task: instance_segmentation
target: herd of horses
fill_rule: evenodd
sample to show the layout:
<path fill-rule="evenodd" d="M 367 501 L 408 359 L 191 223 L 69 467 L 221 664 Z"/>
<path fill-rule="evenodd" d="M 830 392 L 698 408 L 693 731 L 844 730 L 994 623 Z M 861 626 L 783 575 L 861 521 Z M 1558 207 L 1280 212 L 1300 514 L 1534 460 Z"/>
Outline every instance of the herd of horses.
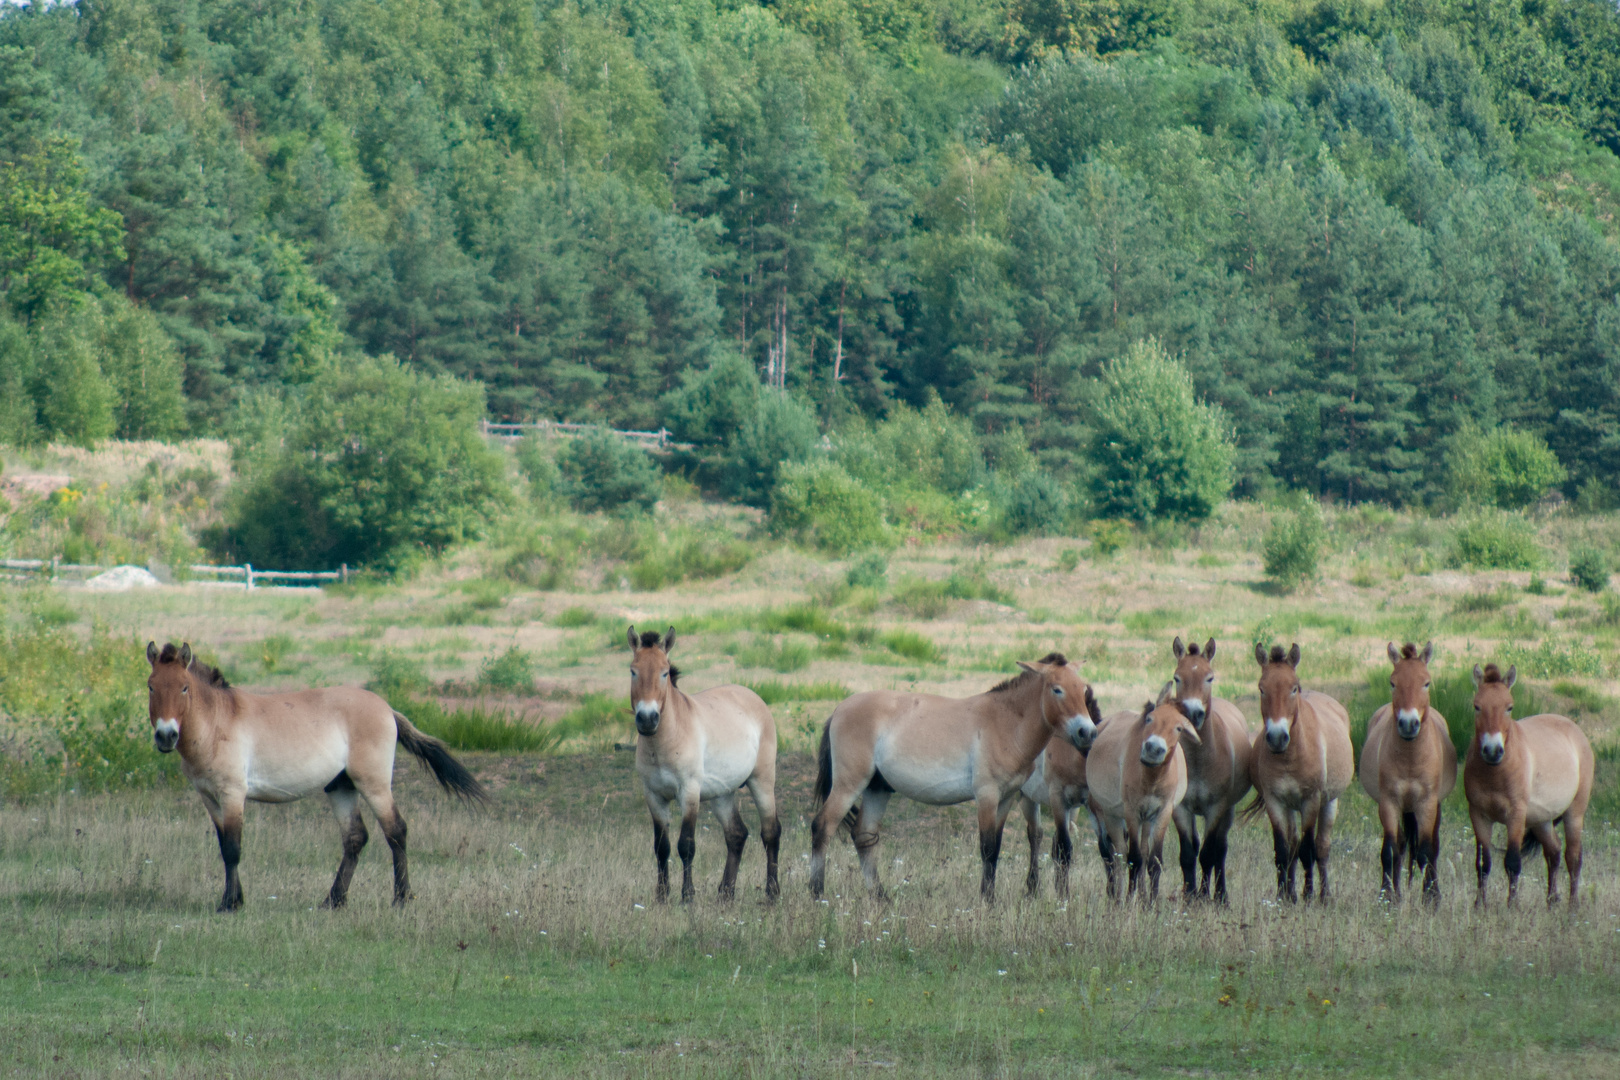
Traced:
<path fill-rule="evenodd" d="M 964 699 L 890 690 L 855 693 L 836 706 L 823 729 L 818 752 L 809 882 L 813 898 L 824 895 L 827 848 L 841 830 L 852 839 L 869 892 L 883 896 L 876 855 L 883 814 L 893 793 L 930 805 L 976 804 L 985 901 L 992 901 L 1005 820 L 1021 805 L 1031 850 L 1027 892 L 1037 893 L 1042 806 L 1052 816 L 1055 891 L 1066 897 L 1072 860 L 1071 813 L 1083 806 L 1092 818 L 1110 895 L 1158 897 L 1164 843 L 1171 824 L 1177 829 L 1185 895 L 1225 901 L 1227 838 L 1235 819 L 1267 816 L 1272 827 L 1279 899 L 1296 903 L 1301 869 L 1304 899 L 1329 899 L 1328 865 L 1337 803 L 1357 774 L 1348 711 L 1337 700 L 1300 685 L 1300 649 L 1256 645 L 1260 715 L 1257 732 L 1233 702 L 1215 695 L 1217 642 L 1172 643 L 1174 674 L 1154 701 L 1104 716 L 1093 690 L 1068 658 L 1052 652 L 986 692 Z M 474 801 L 487 798 L 481 785 L 440 740 L 422 733 L 378 695 L 351 686 L 261 695 L 238 690 L 183 645 L 148 646 L 150 718 L 158 751 L 175 751 L 214 822 L 227 879 L 219 911 L 235 910 L 244 900 L 237 873 L 245 802 L 286 802 L 325 791 L 342 832 L 342 859 L 324 906 L 342 907 L 367 833 L 358 804 L 369 804 L 393 855 L 395 905 L 409 899 L 405 824 L 390 793 L 396 745 L 419 758 L 448 792 Z M 780 828 L 775 799 L 776 728 L 769 706 L 747 687 L 726 684 L 688 695 L 670 658 L 675 632 L 637 634 L 629 628 L 631 702 L 637 734 L 635 768 L 652 818 L 658 901 L 668 899 L 671 828 L 682 865 L 681 900 L 691 901 L 697 820 L 706 803 L 721 826 L 728 851 L 718 895 L 731 900 L 748 834 L 737 798 L 746 787 L 759 811 L 768 901 L 777 899 Z M 1465 750 L 1464 787 L 1476 843 L 1477 905 L 1485 905 L 1493 825 L 1505 825 L 1509 903 L 1516 897 L 1523 856 L 1540 846 L 1548 866 L 1548 903 L 1556 902 L 1558 860 L 1564 858 L 1571 906 L 1578 900 L 1583 818 L 1593 790 L 1594 754 L 1583 732 L 1567 717 L 1549 714 L 1513 719 L 1515 668 L 1474 667 L 1474 734 Z M 1432 648 L 1389 644 L 1391 700 L 1370 718 L 1359 764 L 1360 782 L 1377 805 L 1383 832 L 1381 897 L 1394 901 L 1420 869 L 1424 899 L 1437 904 L 1441 804 L 1456 784 L 1458 762 L 1447 721 L 1430 702 Z"/>

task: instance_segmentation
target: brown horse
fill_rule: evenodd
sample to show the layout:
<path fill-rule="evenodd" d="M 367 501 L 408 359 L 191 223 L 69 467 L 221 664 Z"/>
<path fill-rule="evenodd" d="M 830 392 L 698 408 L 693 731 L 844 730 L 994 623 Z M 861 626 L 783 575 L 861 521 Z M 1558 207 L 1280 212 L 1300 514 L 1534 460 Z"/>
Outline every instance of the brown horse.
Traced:
<path fill-rule="evenodd" d="M 1424 899 L 1438 904 L 1437 862 L 1442 801 L 1456 785 L 1457 757 L 1444 716 L 1430 705 L 1432 641 L 1420 653 L 1411 642 L 1399 649 L 1391 642 L 1387 647 L 1392 666 L 1392 703 L 1380 707 L 1369 722 L 1359 767 L 1362 786 L 1377 805 L 1383 831 L 1381 896 L 1401 899 L 1400 865 L 1404 851 L 1410 877 L 1414 864 L 1424 869 Z"/>
<path fill-rule="evenodd" d="M 1144 862 L 1150 878 L 1149 900 L 1157 899 L 1162 865 L 1162 847 L 1176 809 L 1188 789 L 1185 747 L 1198 745 L 1200 737 L 1178 703 L 1171 701 L 1171 685 L 1166 685 L 1157 702 L 1147 702 L 1140 714 L 1112 713 L 1102 726 L 1086 762 L 1089 804 L 1108 877 L 1108 896 L 1117 898 L 1116 855 L 1123 847 L 1129 867 L 1129 895 L 1135 895 Z"/>
<path fill-rule="evenodd" d="M 1034 664 L 1019 662 L 1024 673 L 967 700 L 892 691 L 872 691 L 852 695 L 837 706 L 824 729 L 819 752 L 810 882 L 812 895 L 819 899 L 824 891 L 826 847 L 841 822 L 851 833 L 868 887 L 879 899 L 884 895 L 875 863 L 880 823 L 890 795 L 896 792 L 929 805 L 949 805 L 972 800 L 977 804 L 982 867 L 981 896 L 991 902 L 1005 818 L 1048 741 L 1060 732 L 1078 746 L 1092 739 L 1100 712 L 1092 691 L 1065 656 L 1053 652 Z"/>
<path fill-rule="evenodd" d="M 772 712 L 756 693 L 740 685 L 721 685 L 690 696 L 678 687 L 679 671 L 668 660 L 676 635 L 671 626 L 661 641 L 656 631 L 639 635 L 631 626 L 627 635 L 633 654 L 631 668 L 631 701 L 637 729 L 636 768 L 653 823 L 657 876 L 656 900 L 667 901 L 670 811 L 671 802 L 680 807 L 680 830 L 677 848 L 683 867 L 682 902 L 693 900 L 692 862 L 695 851 L 695 829 L 700 806 L 707 802 L 726 836 L 727 857 L 718 893 L 722 900 L 731 901 L 748 831 L 737 805 L 737 791 L 747 786 L 760 813 L 761 836 L 767 859 L 765 889 L 768 902 L 777 899 L 780 828 L 774 794 L 777 736 Z"/>
<path fill-rule="evenodd" d="M 1020 791 L 1021 808 L 1026 819 L 1026 830 L 1030 848 L 1030 864 L 1026 884 L 1028 895 L 1037 895 L 1039 885 L 1039 848 L 1043 838 L 1040 820 L 1040 806 L 1049 807 L 1054 823 L 1054 838 L 1052 854 L 1054 862 L 1054 890 L 1059 897 L 1068 897 L 1073 848 L 1069 819 L 1074 808 L 1086 805 L 1088 799 L 1085 774 L 1087 757 L 1091 743 L 1087 739 L 1079 746 L 1064 735 L 1049 740 L 1044 752 L 1037 758 L 1030 776 Z"/>
<path fill-rule="evenodd" d="M 1223 902 L 1227 899 L 1226 878 L 1227 837 L 1239 802 L 1249 790 L 1250 735 L 1243 714 L 1233 702 L 1213 696 L 1216 677 L 1212 664 L 1217 645 L 1212 637 L 1201 649 L 1196 640 L 1185 648 L 1178 635 L 1171 644 L 1176 663 L 1172 692 L 1202 741 L 1185 743 L 1181 749 L 1187 764 L 1188 788 L 1173 817 L 1179 840 L 1179 858 L 1186 896 L 1210 897 L 1213 877 L 1214 899 Z M 1196 816 L 1204 816 L 1206 830 L 1201 847 L 1196 830 Z M 1198 882 L 1197 869 L 1202 867 L 1202 883 Z"/>
<path fill-rule="evenodd" d="M 1464 786 L 1476 840 L 1477 906 L 1485 905 L 1487 880 L 1491 869 L 1490 842 L 1494 823 L 1506 825 L 1507 845 L 1504 861 L 1508 875 L 1508 900 L 1511 905 L 1516 899 L 1525 834 L 1542 847 L 1548 870 L 1548 904 L 1557 903 L 1557 867 L 1560 851 L 1554 827 L 1563 822 L 1571 908 L 1577 906 L 1582 859 L 1582 825 L 1593 787 L 1594 754 L 1584 733 L 1568 717 L 1543 713 L 1514 722 L 1511 688 L 1516 683 L 1516 668 L 1511 666 L 1504 680 L 1494 663 L 1482 670 L 1475 665 L 1475 735 L 1466 752 Z"/>
<path fill-rule="evenodd" d="M 1272 824 L 1279 897 L 1296 902 L 1295 868 L 1303 863 L 1305 880 L 1304 895 L 1308 901 L 1313 893 L 1313 869 L 1320 868 L 1322 902 L 1329 898 L 1327 867 L 1338 800 L 1354 777 L 1354 755 L 1347 712 L 1341 704 L 1323 693 L 1302 690 L 1297 673 L 1300 651 L 1296 643 L 1286 656 L 1280 646 L 1273 646 L 1268 659 L 1265 647 L 1257 642 L 1254 655 L 1261 669 L 1259 684 L 1263 729 L 1253 741 L 1250 775 L 1257 794 L 1245 810 L 1245 817 L 1257 816 L 1262 807 Z"/>
<path fill-rule="evenodd" d="M 396 743 L 423 761 L 446 791 L 468 798 L 486 798 L 477 780 L 450 755 L 444 743 L 419 731 L 377 695 L 358 688 L 340 687 L 271 694 L 250 694 L 230 686 L 217 670 L 195 659 L 189 645 L 158 647 L 149 642 L 149 712 L 156 748 L 164 754 L 179 748 L 182 770 L 202 798 L 214 824 L 227 878 L 218 911 L 234 911 L 244 904 L 238 871 L 245 801 L 284 803 L 325 791 L 342 830 L 342 859 L 324 907 L 342 907 L 359 855 L 368 838 L 358 803 L 362 797 L 369 805 L 393 855 L 395 906 L 410 898 L 406 852 L 406 825 L 393 802 L 391 787 Z"/>

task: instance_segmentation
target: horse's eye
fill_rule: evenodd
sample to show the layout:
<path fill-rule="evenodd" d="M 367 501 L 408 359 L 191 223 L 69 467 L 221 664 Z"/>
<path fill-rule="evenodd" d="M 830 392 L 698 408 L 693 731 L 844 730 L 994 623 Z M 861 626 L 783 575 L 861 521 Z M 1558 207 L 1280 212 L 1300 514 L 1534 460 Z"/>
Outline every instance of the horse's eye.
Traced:
<path fill-rule="evenodd" d="M 667 679 L 669 674 L 667 670 L 661 673 L 661 679 Z"/>
<path fill-rule="evenodd" d="M 1212 673 L 1206 676 L 1205 683 L 1207 684 L 1211 684 L 1215 681 L 1215 677 Z"/>
<path fill-rule="evenodd" d="M 638 673 L 636 668 L 632 667 L 629 669 L 631 675 L 633 679 L 636 678 Z"/>
<path fill-rule="evenodd" d="M 189 689 L 188 687 L 183 685 L 181 690 L 182 694 L 187 694 Z"/>
<path fill-rule="evenodd" d="M 1431 682 L 1425 682 L 1423 689 L 1427 692 L 1431 686 Z"/>
<path fill-rule="evenodd" d="M 1055 696 L 1062 697 L 1064 696 L 1064 690 L 1060 687 L 1053 687 L 1052 692 Z"/>

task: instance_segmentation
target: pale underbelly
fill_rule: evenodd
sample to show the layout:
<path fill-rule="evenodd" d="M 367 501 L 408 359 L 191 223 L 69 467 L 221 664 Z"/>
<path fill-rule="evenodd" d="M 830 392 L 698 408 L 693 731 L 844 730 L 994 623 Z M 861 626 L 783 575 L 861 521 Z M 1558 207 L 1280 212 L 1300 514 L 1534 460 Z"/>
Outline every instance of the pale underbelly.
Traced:
<path fill-rule="evenodd" d="M 931 805 L 950 805 L 975 799 L 976 794 L 971 760 L 965 758 L 958 762 L 929 765 L 897 760 L 876 762 L 878 769 L 895 792 L 915 801 Z"/>

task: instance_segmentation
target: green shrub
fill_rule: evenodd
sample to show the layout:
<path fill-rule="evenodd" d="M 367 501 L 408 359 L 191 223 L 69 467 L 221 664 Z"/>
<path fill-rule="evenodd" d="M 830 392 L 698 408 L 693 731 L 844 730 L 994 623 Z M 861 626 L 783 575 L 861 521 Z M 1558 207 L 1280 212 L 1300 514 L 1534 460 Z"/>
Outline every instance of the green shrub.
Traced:
<path fill-rule="evenodd" d="M 936 491 L 948 495 L 960 495 L 982 485 L 987 475 L 980 442 L 968 420 L 953 413 L 933 391 L 921 411 L 897 404 L 883 421 L 871 427 L 857 423 L 840 433 L 836 446 L 837 459 L 845 470 L 874 490 L 904 489 Z"/>
<path fill-rule="evenodd" d="M 101 368 L 113 392 L 113 416 L 116 436 L 122 439 L 171 439 L 185 432 L 187 425 L 183 384 L 184 364 L 151 309 L 134 306 L 116 295 L 103 301 L 101 315 L 96 325 Z"/>
<path fill-rule="evenodd" d="M 934 642 L 922 635 L 913 631 L 897 630 L 881 635 L 878 642 L 890 652 L 907 659 L 925 663 L 936 663 L 944 660 L 944 654 Z"/>
<path fill-rule="evenodd" d="M 755 410 L 746 417 L 727 446 L 724 469 L 725 487 L 733 498 L 752 506 L 765 507 L 772 505 L 774 492 L 786 468 L 809 458 L 820 434 L 814 415 L 808 407 L 787 393 L 773 390 L 762 390 Z"/>
<path fill-rule="evenodd" d="M 553 509 L 564 497 L 562 476 L 555 455 L 557 440 L 541 436 L 538 432 L 531 432 L 517 443 L 514 455 L 520 471 L 528 482 L 530 500 L 540 509 Z"/>
<path fill-rule="evenodd" d="M 427 693 L 431 688 L 431 682 L 421 661 L 391 650 L 382 652 L 374 658 L 367 687 L 391 702 Z"/>
<path fill-rule="evenodd" d="M 981 600 L 1011 605 L 1012 596 L 989 580 L 985 566 L 981 563 L 964 570 L 954 570 L 944 583 L 944 595 L 952 599 Z"/>
<path fill-rule="evenodd" d="M 1168 355 L 1155 339 L 1137 343 L 1105 367 L 1093 415 L 1090 451 L 1094 503 L 1100 515 L 1147 521 L 1163 518 L 1194 521 L 1206 519 L 1226 497 L 1232 486 L 1232 449 L 1226 416 L 1217 408 L 1199 401 L 1186 367 Z"/>
<path fill-rule="evenodd" d="M 831 554 L 846 554 L 859 548 L 884 545 L 890 540 L 878 497 L 833 462 L 816 461 L 784 465 L 771 502 L 771 526 L 778 532 L 797 536 L 803 541 Z"/>
<path fill-rule="evenodd" d="M 555 618 L 554 624 L 562 628 L 580 628 L 594 625 L 596 618 L 594 613 L 584 607 L 574 606 L 566 609 Z"/>
<path fill-rule="evenodd" d="M 1531 505 L 1567 479 L 1567 473 L 1541 436 L 1502 426 L 1482 435 L 1474 426 L 1465 426 L 1452 438 L 1446 459 L 1448 489 L 1458 504 L 1477 503 L 1514 511 Z"/>
<path fill-rule="evenodd" d="M 1603 551 L 1590 545 L 1574 548 L 1570 554 L 1569 569 L 1571 580 L 1577 585 L 1588 592 L 1597 593 L 1602 592 L 1608 585 L 1610 570 L 1608 561 Z"/>
<path fill-rule="evenodd" d="M 949 605 L 946 582 L 942 581 L 932 581 L 912 576 L 906 576 L 893 589 L 893 598 L 896 604 L 917 618 L 934 619 L 944 614 Z"/>
<path fill-rule="evenodd" d="M 1517 515 L 1506 514 L 1497 516 L 1476 516 L 1457 526 L 1453 531 L 1450 561 L 1457 566 L 1484 569 L 1533 570 L 1542 566 L 1543 556 L 1530 523 Z"/>
<path fill-rule="evenodd" d="M 610 511 L 624 506 L 651 512 L 662 492 L 661 474 L 646 451 L 604 428 L 591 428 L 579 437 L 568 441 L 559 451 L 556 458 L 561 493 L 575 509 L 583 512 Z"/>
<path fill-rule="evenodd" d="M 812 657 L 812 649 L 802 642 L 789 640 L 775 641 L 768 637 L 756 637 L 753 643 L 738 650 L 736 656 L 739 663 L 748 667 L 762 667 L 784 673 L 801 670 L 810 664 Z"/>
<path fill-rule="evenodd" d="M 489 510 L 506 499 L 501 458 L 487 446 L 477 426 L 484 413 L 483 390 L 476 384 L 420 374 L 390 359 L 358 359 L 324 370 L 291 400 L 285 416 L 275 415 L 235 449 L 242 476 L 226 509 L 226 528 L 211 533 L 208 544 L 227 560 L 280 568 L 321 569 L 340 565 L 397 568 L 423 552 L 435 553 L 484 533 Z"/>
<path fill-rule="evenodd" d="M 1096 558 L 1108 558 L 1117 552 L 1129 541 L 1131 534 L 1131 526 L 1127 521 L 1115 520 L 1097 520 L 1090 523 L 1087 530 L 1091 540 L 1089 554 Z"/>
<path fill-rule="evenodd" d="M 1519 645 L 1509 645 L 1500 649 L 1499 665 L 1516 664 L 1522 676 L 1541 679 L 1568 676 L 1598 677 L 1604 674 L 1600 655 L 1578 642 L 1561 643 L 1548 639 L 1544 639 L 1534 647 Z"/>
<path fill-rule="evenodd" d="M 1262 544 L 1263 565 L 1266 574 L 1287 591 L 1317 576 L 1320 553 L 1326 541 L 1326 532 L 1320 510 L 1314 499 L 1307 495 L 1301 495 L 1292 510 L 1275 515 Z"/>
<path fill-rule="evenodd" d="M 742 684 L 754 692 L 768 705 L 797 701 L 807 701 L 842 700 L 853 692 L 844 684 L 828 681 L 822 681 L 806 683 L 791 683 L 778 680 L 767 680 L 760 682 L 749 682 Z"/>
<path fill-rule="evenodd" d="M 640 545 L 644 552 L 627 569 L 629 579 L 637 589 L 654 590 L 688 580 L 706 580 L 737 571 L 750 563 L 755 555 L 754 546 L 722 530 L 707 530 L 681 526 Z"/>
<path fill-rule="evenodd" d="M 1037 534 L 1049 535 L 1059 532 L 1066 522 L 1070 511 L 1070 502 L 1068 493 L 1064 486 L 1043 470 L 1033 469 L 1017 477 L 1006 490 L 1002 510 L 1003 522 L 1008 532 L 1014 535 Z"/>
<path fill-rule="evenodd" d="M 525 651 L 514 645 L 497 656 L 486 658 L 481 662 L 478 681 L 480 685 L 490 689 L 512 692 L 527 692 L 533 689 L 534 659 Z"/>
<path fill-rule="evenodd" d="M 853 588 L 862 588 L 881 589 L 887 582 L 888 561 L 886 556 L 878 552 L 872 552 L 852 564 L 846 572 L 846 583 Z"/>
<path fill-rule="evenodd" d="M 689 369 L 682 374 L 682 386 L 665 397 L 665 423 L 680 440 L 711 448 L 727 446 L 757 410 L 759 399 L 764 390 L 752 365 L 739 353 L 726 351 L 719 354 L 707 369 L 700 370 Z"/>

